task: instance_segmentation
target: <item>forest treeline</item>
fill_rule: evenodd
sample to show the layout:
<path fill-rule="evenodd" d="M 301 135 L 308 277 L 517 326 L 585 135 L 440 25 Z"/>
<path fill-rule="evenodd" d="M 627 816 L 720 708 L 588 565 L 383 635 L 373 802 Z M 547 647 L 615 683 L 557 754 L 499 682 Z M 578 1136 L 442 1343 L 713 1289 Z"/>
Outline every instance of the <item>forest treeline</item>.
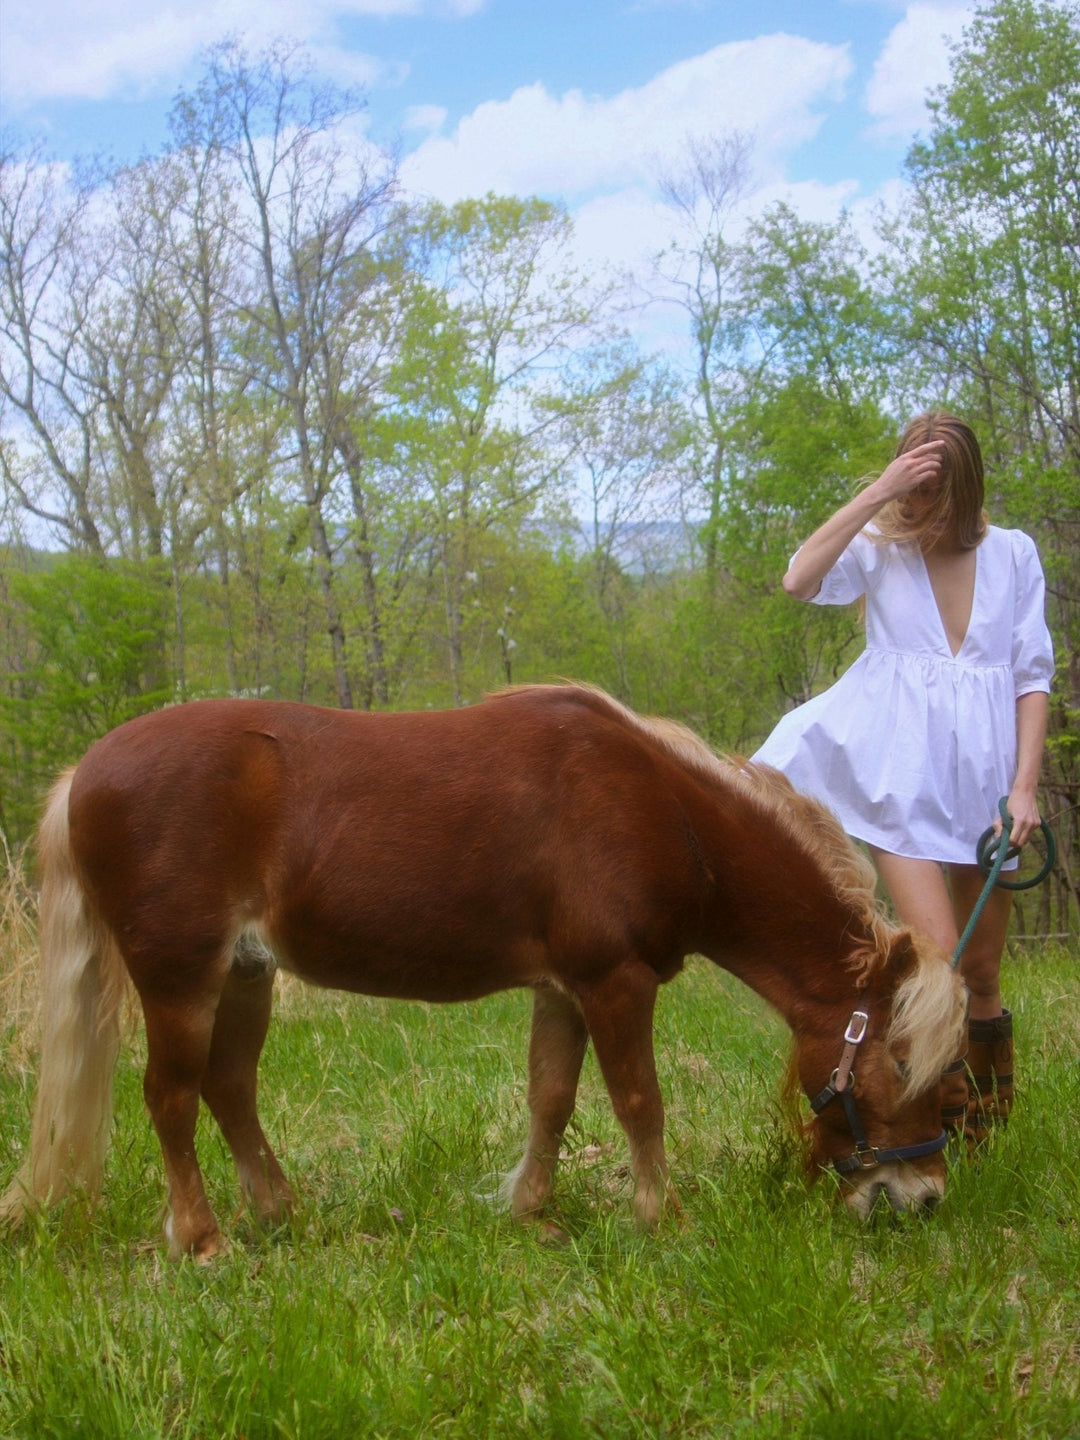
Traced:
<path fill-rule="evenodd" d="M 865 476 L 885 466 L 904 418 L 938 405 L 969 418 L 984 443 L 992 520 L 1031 532 L 1043 555 L 1058 662 L 1042 800 L 1061 841 L 1061 863 L 1026 918 L 1045 932 L 1075 927 L 1080 860 L 1080 19 L 1076 0 L 995 0 L 976 12 L 906 163 L 906 193 L 866 247 L 850 220 L 811 224 L 780 203 L 746 226 L 732 223 L 752 181 L 753 142 L 737 133 L 693 138 L 663 184 L 674 240 L 655 262 L 650 295 L 678 316 L 687 342 L 677 361 L 644 353 L 627 321 L 643 290 L 575 265 L 571 217 L 548 200 L 489 195 L 451 205 L 404 198 L 391 161 L 362 139 L 355 98 L 322 83 L 301 53 L 281 44 L 255 55 L 230 42 L 208 54 L 198 84 L 175 98 L 167 144 L 136 164 L 61 166 L 23 136 L 5 135 L 0 161 L 0 827 L 13 845 L 28 837 L 48 778 L 113 724 L 163 703 L 212 694 L 269 695 L 360 709 L 462 704 L 503 683 L 565 676 L 598 682 L 637 708 L 677 716 L 725 750 L 751 749 L 784 710 L 829 684 L 858 651 L 859 614 L 794 605 L 778 589 L 791 550 Z"/>

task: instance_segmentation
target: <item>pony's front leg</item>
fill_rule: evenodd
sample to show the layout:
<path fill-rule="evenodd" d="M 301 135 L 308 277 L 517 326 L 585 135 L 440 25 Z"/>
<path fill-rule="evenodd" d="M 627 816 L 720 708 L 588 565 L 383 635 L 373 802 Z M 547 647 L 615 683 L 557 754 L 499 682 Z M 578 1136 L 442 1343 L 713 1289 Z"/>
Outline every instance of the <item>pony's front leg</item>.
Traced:
<path fill-rule="evenodd" d="M 194 1145 L 201 1085 L 210 1049 L 214 1020 L 214 1003 L 211 997 L 190 997 L 166 1001 L 142 995 L 147 1033 L 148 1061 L 144 1079 L 144 1096 L 162 1149 L 169 1191 L 169 1212 L 164 1230 L 173 1259 L 189 1254 L 204 1262 L 219 1252 L 222 1242 L 219 1228 L 207 1199 Z"/>
<path fill-rule="evenodd" d="M 655 1229 L 665 1205 L 678 1213 L 680 1207 L 669 1180 L 663 1137 L 664 1110 L 655 1068 L 653 1041 L 653 1014 L 659 981 L 655 971 L 642 961 L 628 959 L 599 981 L 578 989 L 586 1023 L 617 1118 L 628 1137 L 634 1186 L 633 1208 L 638 1225 L 647 1230 Z"/>
<path fill-rule="evenodd" d="M 529 1054 L 529 1090 L 530 1129 L 524 1156 L 515 1170 L 508 1176 L 504 1190 L 515 1218 L 534 1217 L 541 1212 L 551 1192 L 562 1137 L 575 1105 L 578 1082 L 589 1035 L 580 1008 L 571 996 L 550 987 L 535 988 Z"/>
<path fill-rule="evenodd" d="M 202 1095 L 220 1127 L 236 1163 L 241 1186 L 261 1224 L 279 1224 L 291 1214 L 293 1199 L 291 1190 L 261 1126 L 256 1109 L 257 1068 L 271 1016 L 275 970 L 272 958 L 238 950 L 218 1002 L 206 1068 L 202 1082 Z"/>

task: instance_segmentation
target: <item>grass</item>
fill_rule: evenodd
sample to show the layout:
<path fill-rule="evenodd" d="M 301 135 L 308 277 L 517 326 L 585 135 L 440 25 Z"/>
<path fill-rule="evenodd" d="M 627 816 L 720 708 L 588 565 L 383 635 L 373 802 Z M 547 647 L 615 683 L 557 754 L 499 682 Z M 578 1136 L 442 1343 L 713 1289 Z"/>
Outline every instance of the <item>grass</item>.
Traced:
<path fill-rule="evenodd" d="M 1013 1122 L 976 1167 L 957 1162 L 945 1208 L 929 1221 L 880 1217 L 862 1229 L 833 1204 L 830 1179 L 807 1191 L 775 1100 L 787 1044 L 783 1026 L 739 983 L 700 961 L 662 992 L 656 1043 L 669 1113 L 669 1151 L 687 1217 L 652 1239 L 636 1235 L 629 1216 L 623 1142 L 591 1058 L 558 1187 L 559 1217 L 571 1241 L 553 1248 L 496 1212 L 483 1197 L 518 1157 L 525 1130 L 524 1074 L 529 998 L 515 993 L 448 1009 L 356 999 L 284 987 L 262 1068 L 262 1113 L 302 1203 L 290 1230 L 262 1237 L 237 1210 L 232 1162 L 209 1123 L 199 1137 L 211 1198 L 231 1240 L 231 1251 L 208 1267 L 167 1262 L 160 1239 L 163 1171 L 140 1096 L 142 1035 L 133 1031 L 118 1068 L 116 1125 L 102 1204 L 92 1214 L 75 1202 L 0 1243 L 0 1437 L 231 1437 L 315 1440 L 319 1437 L 784 1437 L 1080 1437 L 1080 1201 L 1077 956 L 1059 948 L 1010 964 L 1007 995 L 1016 1014 L 1021 1100 Z M 20 991 L 0 1069 L 0 1179 L 11 1175 L 27 1133 L 34 1074 L 26 1024 L 24 944 L 8 935 L 0 952 L 0 1000 Z"/>

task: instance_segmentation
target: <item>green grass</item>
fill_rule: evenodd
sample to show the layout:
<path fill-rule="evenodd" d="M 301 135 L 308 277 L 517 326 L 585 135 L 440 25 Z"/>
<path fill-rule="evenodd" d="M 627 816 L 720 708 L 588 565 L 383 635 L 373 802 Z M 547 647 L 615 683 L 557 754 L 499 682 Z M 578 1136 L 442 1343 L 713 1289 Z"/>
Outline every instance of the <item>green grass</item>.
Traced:
<path fill-rule="evenodd" d="M 1060 949 L 1008 965 L 1008 997 L 1016 1015 L 1020 1101 L 1012 1123 L 977 1166 L 957 1163 L 944 1209 L 930 1220 L 876 1219 L 863 1229 L 834 1205 L 830 1179 L 807 1191 L 776 1103 L 787 1033 L 754 995 L 701 962 L 661 993 L 656 1045 L 669 1115 L 669 1153 L 687 1217 L 646 1239 L 632 1229 L 623 1144 L 591 1057 L 558 1186 L 558 1215 L 571 1241 L 554 1248 L 495 1211 L 482 1197 L 517 1160 L 525 1132 L 524 1069 L 529 1000 L 519 993 L 449 1008 L 364 1001 L 288 988 L 262 1062 L 262 1115 L 302 1201 L 290 1231 L 261 1237 L 238 1210 L 231 1161 L 209 1123 L 199 1139 L 211 1196 L 232 1248 L 209 1267 L 168 1262 L 159 1236 L 164 1178 L 141 1098 L 141 1034 L 126 1045 L 118 1075 L 117 1118 L 102 1204 L 91 1214 L 75 1203 L 0 1244 L 0 1435 L 7 1437 L 400 1437 L 820 1437 L 1080 1437 L 1080 1100 L 1076 1040 L 1080 1023 L 1077 958 Z M 16 1033 L 0 1074 L 0 1176 L 10 1175 L 27 1132 L 33 1075 Z"/>

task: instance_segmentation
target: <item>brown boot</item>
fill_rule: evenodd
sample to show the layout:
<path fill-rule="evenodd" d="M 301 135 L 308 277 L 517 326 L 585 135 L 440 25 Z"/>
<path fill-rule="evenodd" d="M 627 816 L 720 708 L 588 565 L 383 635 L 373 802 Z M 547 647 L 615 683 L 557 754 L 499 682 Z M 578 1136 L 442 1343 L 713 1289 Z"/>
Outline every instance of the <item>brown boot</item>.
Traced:
<path fill-rule="evenodd" d="M 969 1103 L 969 1090 L 966 1069 L 966 1055 L 962 1055 L 942 1071 L 939 1082 L 939 1098 L 942 1128 L 951 1136 L 964 1131 Z"/>
<path fill-rule="evenodd" d="M 1013 1029 L 1011 1012 L 1005 1009 L 999 1017 L 969 1020 L 969 1046 L 967 1060 L 969 1071 L 969 1099 L 964 1129 L 965 1138 L 972 1147 L 984 1141 L 993 1126 L 1006 1124 L 1014 1096 L 1013 1069 Z"/>

